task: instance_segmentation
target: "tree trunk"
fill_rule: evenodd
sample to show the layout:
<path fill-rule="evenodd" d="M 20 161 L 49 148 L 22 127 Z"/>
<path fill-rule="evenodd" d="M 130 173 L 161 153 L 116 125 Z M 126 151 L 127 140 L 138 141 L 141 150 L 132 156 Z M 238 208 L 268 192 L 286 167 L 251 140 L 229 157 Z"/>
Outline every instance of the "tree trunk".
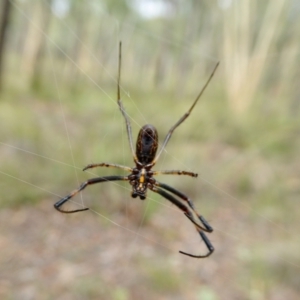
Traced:
<path fill-rule="evenodd" d="M 4 1 L 2 5 L 2 11 L 0 21 L 0 91 L 2 90 L 3 80 L 3 73 L 4 49 L 6 42 L 6 32 L 8 27 L 9 21 L 9 17 L 11 8 L 11 4 L 10 0 L 2 0 Z"/>

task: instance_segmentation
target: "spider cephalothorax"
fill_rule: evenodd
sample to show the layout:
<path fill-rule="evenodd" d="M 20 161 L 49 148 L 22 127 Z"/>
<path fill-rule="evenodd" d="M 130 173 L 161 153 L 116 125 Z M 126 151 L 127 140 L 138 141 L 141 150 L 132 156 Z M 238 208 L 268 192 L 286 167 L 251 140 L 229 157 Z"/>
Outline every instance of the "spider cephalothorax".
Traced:
<path fill-rule="evenodd" d="M 153 182 L 152 174 L 149 174 L 149 171 L 148 171 L 143 167 L 139 168 L 137 168 L 133 169 L 133 171 L 131 175 L 129 175 L 129 182 L 132 186 L 133 190 L 132 191 L 132 196 L 133 198 L 140 197 L 141 201 L 146 199 L 147 192 L 147 188 L 150 188 L 151 182 Z"/>
<path fill-rule="evenodd" d="M 208 250 L 207 254 L 201 255 L 195 255 L 180 251 L 179 252 L 188 256 L 198 258 L 203 258 L 213 254 L 214 248 L 204 232 L 212 232 L 213 230 L 204 217 L 199 214 L 195 209 L 191 199 L 183 193 L 164 183 L 158 181 L 152 176 L 162 174 L 181 175 L 185 175 L 197 178 L 197 174 L 189 171 L 173 170 L 153 171 L 152 169 L 165 148 L 175 129 L 189 116 L 214 74 L 219 64 L 218 62 L 206 83 L 198 95 L 190 108 L 171 128 L 167 134 L 157 154 L 158 144 L 158 134 L 156 128 L 152 125 L 148 124 L 142 127 L 139 132 L 136 144 L 136 151 L 134 151 L 130 121 L 123 106 L 120 96 L 121 51 L 121 41 L 119 47 L 119 65 L 117 93 L 117 102 L 126 122 L 126 126 L 129 143 L 135 164 L 135 168 L 109 163 L 89 164 L 82 170 L 98 167 L 107 167 L 123 169 L 131 173 L 127 176 L 109 176 L 93 178 L 88 180 L 80 185 L 80 187 L 54 204 L 55 209 L 63 213 L 73 213 L 88 210 L 88 208 L 83 208 L 69 211 L 62 208 L 65 203 L 89 185 L 103 182 L 114 181 L 128 181 L 132 186 L 132 198 L 138 197 L 142 200 L 146 199 L 148 189 L 159 194 L 179 208 L 184 214 L 194 225 L 200 236 L 204 242 Z"/>

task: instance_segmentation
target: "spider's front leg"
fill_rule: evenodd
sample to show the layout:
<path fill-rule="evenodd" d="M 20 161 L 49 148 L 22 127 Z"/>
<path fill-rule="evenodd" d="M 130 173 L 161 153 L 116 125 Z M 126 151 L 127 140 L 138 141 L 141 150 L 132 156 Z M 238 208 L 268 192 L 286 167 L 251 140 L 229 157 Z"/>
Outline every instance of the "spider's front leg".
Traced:
<path fill-rule="evenodd" d="M 196 223 L 188 207 L 168 193 L 161 189 L 154 186 L 150 186 L 149 188 L 154 192 L 156 192 L 175 205 L 184 212 L 184 213 L 190 220 L 193 223 L 201 238 L 204 242 L 208 250 L 208 253 L 204 255 L 195 255 L 187 253 L 188 252 L 179 251 L 180 253 L 191 257 L 198 258 L 204 258 L 209 256 L 213 253 L 214 249 L 214 248 L 209 240 L 203 231 L 211 232 L 212 230 L 211 226 L 205 221 L 206 222 L 202 225 L 206 226 L 203 228 Z M 177 191 L 176 189 L 176 192 L 181 193 Z"/>
<path fill-rule="evenodd" d="M 79 188 L 73 191 L 68 195 L 60 200 L 54 204 L 54 208 L 60 212 L 65 213 L 72 213 L 89 210 L 88 209 L 90 208 L 85 208 L 74 210 L 70 210 L 70 211 L 62 209 L 61 207 L 68 201 L 78 193 L 84 189 L 89 185 L 98 183 L 111 181 L 128 180 L 128 176 L 105 176 L 107 177 L 102 177 L 94 178 L 90 179 L 85 182 L 81 184 Z"/>
<path fill-rule="evenodd" d="M 191 199 L 187 196 L 181 192 L 168 185 L 167 184 L 156 181 L 155 180 L 155 185 L 164 189 L 174 194 L 179 197 L 183 200 L 187 202 L 189 206 L 194 212 L 196 214 L 202 225 L 199 224 L 195 222 L 194 218 L 189 214 L 185 213 L 186 217 L 189 218 L 192 223 L 193 223 L 200 229 L 207 232 L 211 232 L 214 230 L 213 229 L 205 219 L 204 217 L 197 212 Z"/>
<path fill-rule="evenodd" d="M 195 258 L 205 258 L 209 256 L 214 252 L 214 248 L 210 241 L 205 234 L 205 233 L 199 230 L 196 230 L 199 232 L 200 236 L 204 242 L 208 250 L 208 253 L 204 255 L 194 255 L 186 252 L 180 251 L 179 252 L 179 253 Z"/>

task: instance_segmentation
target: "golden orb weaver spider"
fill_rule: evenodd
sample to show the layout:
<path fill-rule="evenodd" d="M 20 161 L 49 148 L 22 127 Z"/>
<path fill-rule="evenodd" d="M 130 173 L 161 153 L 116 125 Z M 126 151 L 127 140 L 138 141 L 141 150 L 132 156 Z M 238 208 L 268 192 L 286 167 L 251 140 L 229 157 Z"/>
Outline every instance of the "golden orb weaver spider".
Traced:
<path fill-rule="evenodd" d="M 183 211 L 185 216 L 193 223 L 200 236 L 204 242 L 208 250 L 207 254 L 203 255 L 195 255 L 180 251 L 181 254 L 196 258 L 204 258 L 209 256 L 213 253 L 214 248 L 204 232 L 212 233 L 213 229 L 204 218 L 196 210 L 190 198 L 181 192 L 166 184 L 156 180 L 153 176 L 161 174 L 181 175 L 185 175 L 197 178 L 198 174 L 192 172 L 177 170 L 171 170 L 153 171 L 152 168 L 156 163 L 162 152 L 165 148 L 175 129 L 188 117 L 198 101 L 211 80 L 219 64 L 217 63 L 210 76 L 190 108 L 171 128 L 167 134 L 157 155 L 158 141 L 158 134 L 156 129 L 153 125 L 147 124 L 140 129 L 137 139 L 136 146 L 136 151 L 134 151 L 131 126 L 129 119 L 126 113 L 120 97 L 121 54 L 121 41 L 119 44 L 119 60 L 117 86 L 117 102 L 121 112 L 125 120 L 127 133 L 131 150 L 135 164 L 134 168 L 129 167 L 117 164 L 108 163 L 90 164 L 85 167 L 82 171 L 97 167 L 109 167 L 122 169 L 131 173 L 127 176 L 108 176 L 89 179 L 80 185 L 80 187 L 54 204 L 55 209 L 63 213 L 74 213 L 88 210 L 89 208 L 78 209 L 69 211 L 61 208 L 64 204 L 78 193 L 90 185 L 103 182 L 114 181 L 128 181 L 132 186 L 132 192 L 131 196 L 134 198 L 138 197 L 142 200 L 146 199 L 147 193 L 147 189 L 159 194 Z M 201 224 L 198 224 L 195 219 L 193 213 L 197 216 Z M 173 195 L 177 196 L 181 201 L 174 197 Z"/>

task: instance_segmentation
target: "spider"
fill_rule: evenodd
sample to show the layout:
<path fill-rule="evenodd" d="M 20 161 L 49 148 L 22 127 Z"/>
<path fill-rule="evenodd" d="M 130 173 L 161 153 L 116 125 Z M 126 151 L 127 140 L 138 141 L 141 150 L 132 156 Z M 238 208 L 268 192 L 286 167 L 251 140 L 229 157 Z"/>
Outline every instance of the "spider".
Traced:
<path fill-rule="evenodd" d="M 164 183 L 157 181 L 153 176 L 161 174 L 180 175 L 185 175 L 197 178 L 198 174 L 189 171 L 173 170 L 166 170 L 156 171 L 152 170 L 157 161 L 162 153 L 176 128 L 187 119 L 211 80 L 219 64 L 219 61 L 214 68 L 210 76 L 190 108 L 169 130 L 158 152 L 158 134 L 156 129 L 153 125 L 147 124 L 140 129 L 137 139 L 136 146 L 136 151 L 134 151 L 131 126 L 128 116 L 121 101 L 120 92 L 121 62 L 121 50 L 122 44 L 120 41 L 119 46 L 119 57 L 117 87 L 117 102 L 126 123 L 126 128 L 129 142 L 135 165 L 133 168 L 117 164 L 103 162 L 103 163 L 90 164 L 85 167 L 83 171 L 93 168 L 98 167 L 118 168 L 130 172 L 129 176 L 109 176 L 93 178 L 89 179 L 80 185 L 81 186 L 54 204 L 55 209 L 63 213 L 74 213 L 87 210 L 90 208 L 85 208 L 73 210 L 65 210 L 61 207 L 73 197 L 88 186 L 93 184 L 111 181 L 128 181 L 132 188 L 131 196 L 135 198 L 139 197 L 142 201 L 146 199 L 148 189 L 159 194 L 179 208 L 184 214 L 194 225 L 200 236 L 206 245 L 208 252 L 203 255 L 194 255 L 179 250 L 179 253 L 196 258 L 204 258 L 209 256 L 213 253 L 214 248 L 204 232 L 212 233 L 213 229 L 201 214 L 197 212 L 190 198 L 176 189 Z M 195 221 L 196 215 L 200 222 Z"/>

